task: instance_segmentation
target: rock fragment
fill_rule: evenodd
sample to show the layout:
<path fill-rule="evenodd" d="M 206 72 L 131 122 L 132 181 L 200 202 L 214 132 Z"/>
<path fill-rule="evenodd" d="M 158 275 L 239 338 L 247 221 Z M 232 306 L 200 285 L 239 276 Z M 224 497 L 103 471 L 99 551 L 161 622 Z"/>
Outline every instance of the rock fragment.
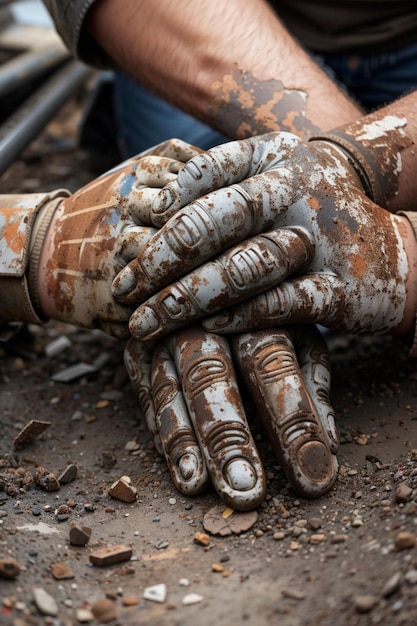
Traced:
<path fill-rule="evenodd" d="M 135 487 L 130 484 L 130 477 L 124 476 L 114 482 L 107 493 L 114 498 L 127 503 L 131 503 L 135 501 L 137 496 L 137 491 Z"/>
<path fill-rule="evenodd" d="M 77 525 L 75 524 L 70 528 L 69 535 L 69 540 L 71 545 L 80 546 L 85 546 L 88 542 L 91 536 L 92 531 L 90 527 Z"/>
<path fill-rule="evenodd" d="M 39 465 L 34 471 L 34 477 L 35 483 L 39 486 L 44 490 L 49 492 L 56 491 L 60 489 L 60 484 L 58 480 L 55 475 L 45 468 Z"/>

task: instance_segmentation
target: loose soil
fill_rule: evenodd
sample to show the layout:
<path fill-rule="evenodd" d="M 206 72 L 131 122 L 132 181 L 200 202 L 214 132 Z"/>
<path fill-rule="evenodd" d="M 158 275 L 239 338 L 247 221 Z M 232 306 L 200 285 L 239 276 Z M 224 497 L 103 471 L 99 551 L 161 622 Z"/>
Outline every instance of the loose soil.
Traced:
<path fill-rule="evenodd" d="M 388 338 L 357 338 L 327 334 L 333 369 L 332 397 L 341 438 L 339 455 L 340 475 L 332 492 L 317 500 L 300 499 L 289 487 L 266 440 L 250 401 L 246 398 L 248 416 L 264 462 L 268 481 L 268 494 L 251 529 L 224 537 L 205 532 L 205 515 L 221 502 L 213 489 L 197 498 L 186 497 L 175 490 L 164 460 L 158 457 L 139 413 L 123 364 L 123 344 L 104 335 L 50 322 L 44 328 L 26 327 L 11 343 L 0 345 L 0 572 L 4 570 L 4 558 L 14 558 L 21 570 L 13 579 L 0 578 L 0 624 L 7 626 L 70 626 L 85 622 L 131 626 L 139 624 L 171 626 L 240 624 L 294 626 L 416 625 L 417 621 L 417 408 L 417 362 L 409 357 L 404 347 Z M 84 98 L 67 105 L 59 115 L 1 178 L 2 193 L 21 193 L 65 187 L 73 191 L 99 173 L 96 158 L 78 147 L 78 129 Z M 39 465 L 57 477 L 70 465 L 76 466 L 77 476 L 54 492 L 31 482 Z M 89 555 L 98 549 L 122 544 L 132 549 L 131 560 L 103 566 L 92 565 Z M 23 448 L 15 451 L 14 438 L 30 420 L 50 421 L 50 427 Z M 108 495 L 113 482 L 126 475 L 138 492 L 134 502 L 126 503 Z M 54 375 L 79 362 L 96 365 L 95 371 L 66 382 L 53 381 Z M 85 546 L 70 545 L 69 532 L 74 525 L 90 527 L 92 535 Z M 161 603 L 143 598 L 145 588 L 166 584 L 167 596 Z M 39 587 L 56 601 L 56 609 L 34 602 Z M 66 349 L 52 356 L 46 348 L 58 337 L 68 338 Z M 106 597 L 115 615 L 93 617 Z M 182 604 L 191 593 L 200 596 L 198 604 Z M 68 577 L 58 578 L 57 563 Z M 196 532 L 208 535 L 196 541 Z"/>

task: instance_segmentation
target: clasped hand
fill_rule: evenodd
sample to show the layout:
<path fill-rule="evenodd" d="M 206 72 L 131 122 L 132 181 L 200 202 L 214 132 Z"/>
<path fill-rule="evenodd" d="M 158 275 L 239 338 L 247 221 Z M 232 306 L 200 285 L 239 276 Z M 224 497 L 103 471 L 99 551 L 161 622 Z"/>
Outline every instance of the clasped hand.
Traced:
<path fill-rule="evenodd" d="M 291 323 L 319 323 L 332 329 L 356 333 L 387 333 L 402 322 L 404 315 L 409 264 L 404 244 L 406 219 L 392 214 L 373 203 L 365 194 L 357 174 L 340 148 L 323 140 L 306 143 L 287 133 L 276 133 L 222 145 L 193 158 L 159 194 L 153 219 L 160 222 L 164 216 L 159 207 L 164 206 L 166 217 L 173 215 L 114 282 L 113 293 L 122 302 L 144 302 L 130 318 L 130 331 L 139 339 L 155 338 L 193 320 L 221 311 L 220 315 L 203 322 L 204 328 L 221 332 L 233 332 Z"/>

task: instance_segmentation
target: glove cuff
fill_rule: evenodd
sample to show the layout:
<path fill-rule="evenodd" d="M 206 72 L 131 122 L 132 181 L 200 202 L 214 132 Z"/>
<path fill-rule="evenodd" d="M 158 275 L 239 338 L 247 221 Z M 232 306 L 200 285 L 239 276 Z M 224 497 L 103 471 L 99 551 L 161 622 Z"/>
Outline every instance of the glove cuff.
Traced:
<path fill-rule="evenodd" d="M 343 150 L 348 161 L 354 169 L 362 183 L 364 193 L 377 204 L 386 208 L 389 200 L 398 193 L 398 179 L 401 168 L 401 152 L 412 145 L 412 141 L 406 136 L 404 129 L 406 122 L 405 118 L 394 116 L 387 116 L 382 118 L 375 113 L 340 128 L 310 139 L 310 141 L 323 140 L 334 144 Z"/>
<path fill-rule="evenodd" d="M 0 322 L 3 331 L 5 322 L 11 332 L 18 327 L 15 322 L 41 324 L 47 321 L 40 311 L 37 293 L 37 277 L 39 257 L 43 241 L 54 212 L 57 206 L 65 196 L 70 195 L 64 190 L 58 190 L 48 194 L 5 195 L 0 196 L 0 229 L 2 233 L 3 249 L 0 253 Z"/>

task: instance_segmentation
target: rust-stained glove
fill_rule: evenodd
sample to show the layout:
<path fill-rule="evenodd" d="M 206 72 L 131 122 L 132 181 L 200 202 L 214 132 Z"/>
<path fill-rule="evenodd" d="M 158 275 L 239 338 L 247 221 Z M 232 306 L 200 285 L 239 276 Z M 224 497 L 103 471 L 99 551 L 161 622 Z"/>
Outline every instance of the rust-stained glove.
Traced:
<path fill-rule="evenodd" d="M 132 309 L 116 302 L 111 291 L 111 284 L 118 271 L 137 255 L 141 248 L 155 231 L 149 224 L 147 209 L 158 188 L 173 180 L 184 162 L 197 153 L 197 149 L 179 140 L 171 140 L 129 160 L 88 184 L 75 193 L 62 200 L 54 212 L 46 239 L 41 248 L 38 281 L 44 283 L 39 287 L 46 289 L 53 313 L 53 318 L 87 328 L 98 328 L 116 337 L 127 338 L 129 334 L 127 323 Z"/>
<path fill-rule="evenodd" d="M 403 321 L 406 293 L 405 284 L 409 270 L 403 239 L 405 220 L 379 207 L 397 192 L 397 177 L 401 162 L 401 151 L 410 143 L 404 132 L 405 119 L 393 116 L 379 117 L 373 115 L 307 143 L 285 133 L 271 134 L 219 146 L 192 159 L 173 182 L 160 192 L 162 199 L 154 212 L 162 220 L 163 199 L 169 214 L 194 198 L 198 198 L 176 213 L 143 249 L 138 257 L 116 279 L 112 290 L 122 302 L 141 302 L 163 285 L 179 279 L 140 306 L 129 321 L 132 334 L 139 339 L 155 338 L 194 319 L 208 315 L 259 294 L 263 294 L 234 309 L 233 318 L 226 311 L 216 320 L 204 324 L 206 328 L 233 332 L 285 323 L 314 322 L 336 329 L 356 333 L 387 333 Z M 185 273 L 208 259 L 212 260 L 196 270 Z M 205 192 L 225 184 L 229 185 L 212 192 Z M 159 268 L 151 273 L 151 263 Z"/>
<path fill-rule="evenodd" d="M 4 323 L 29 322 L 40 323 L 49 317 L 87 328 L 99 328 L 117 337 L 129 337 L 127 322 L 132 309 L 116 302 L 111 291 L 111 284 L 118 271 L 137 255 L 143 245 L 155 231 L 149 224 L 149 205 L 159 189 L 174 179 L 186 160 L 200 151 L 179 140 L 171 140 L 129 160 L 88 184 L 72 195 L 63 190 L 42 194 L 0 195 L 0 233 L 2 240 L 0 255 L 0 321 Z"/>
<path fill-rule="evenodd" d="M 163 449 L 175 486 L 188 496 L 200 493 L 211 482 L 225 503 L 233 508 L 243 510 L 254 508 L 264 498 L 266 486 L 262 465 L 250 431 L 250 416 L 246 416 L 240 395 L 229 347 L 226 339 L 193 326 L 168 337 L 155 346 L 132 339 L 125 350 L 125 362 L 149 430 L 153 435 L 158 450 Z M 297 492 L 304 496 L 318 496 L 328 491 L 336 480 L 338 439 L 330 399 L 330 370 L 326 345 L 320 333 L 313 325 L 309 327 L 262 331 L 238 336 L 232 339 L 232 353 L 253 399 L 272 446 L 290 483 Z"/>

